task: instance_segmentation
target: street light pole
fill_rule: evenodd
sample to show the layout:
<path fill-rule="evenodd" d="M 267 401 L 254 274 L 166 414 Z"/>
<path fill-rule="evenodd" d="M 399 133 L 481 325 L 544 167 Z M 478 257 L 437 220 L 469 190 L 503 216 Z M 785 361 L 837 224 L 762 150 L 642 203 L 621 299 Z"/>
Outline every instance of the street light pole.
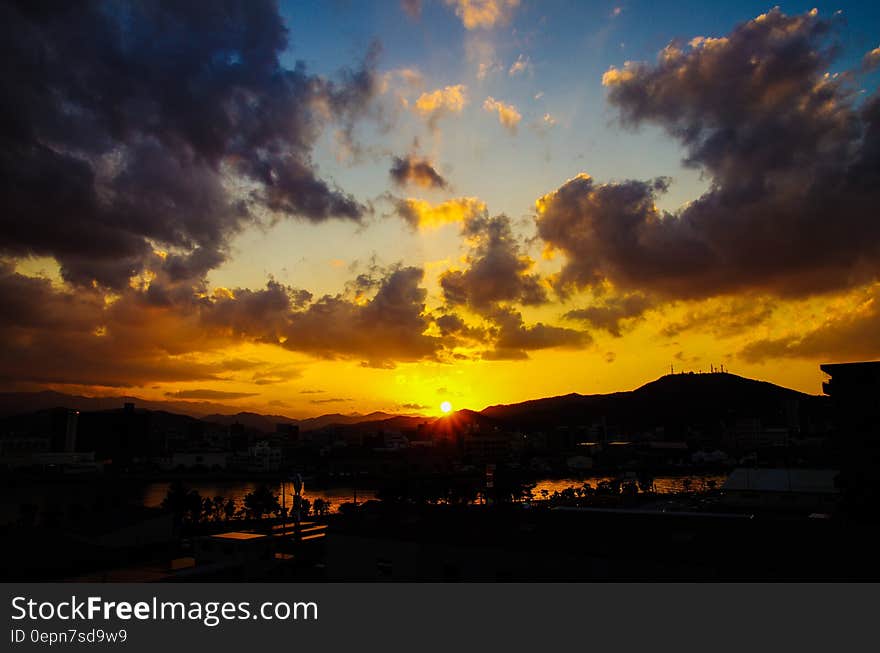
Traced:
<path fill-rule="evenodd" d="M 301 494 L 303 487 L 303 480 L 301 475 L 298 473 L 292 478 L 295 495 L 294 501 L 295 515 L 294 513 L 295 524 L 295 531 L 296 541 L 299 542 L 300 536 L 300 520 L 301 516 L 300 512 L 302 503 Z"/>

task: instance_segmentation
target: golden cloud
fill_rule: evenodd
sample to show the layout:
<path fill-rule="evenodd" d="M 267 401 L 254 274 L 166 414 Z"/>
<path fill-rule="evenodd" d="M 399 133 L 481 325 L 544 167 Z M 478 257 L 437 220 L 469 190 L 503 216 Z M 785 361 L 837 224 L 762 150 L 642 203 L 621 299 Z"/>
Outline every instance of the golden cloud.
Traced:
<path fill-rule="evenodd" d="M 623 68 L 619 68 L 612 66 L 602 75 L 602 85 L 608 87 L 617 85 L 628 82 L 634 78 L 635 72 L 630 69 L 630 62 L 626 62 Z"/>
<path fill-rule="evenodd" d="M 483 105 L 484 110 L 493 113 L 497 113 L 500 123 L 512 133 L 516 133 L 517 127 L 521 120 L 522 116 L 514 105 L 505 103 L 497 100 L 490 96 L 485 101 Z"/>
<path fill-rule="evenodd" d="M 468 102 L 466 85 L 460 85 L 449 86 L 429 92 L 422 93 L 416 101 L 415 109 L 422 117 L 433 118 L 444 113 L 460 113 Z"/>
<path fill-rule="evenodd" d="M 463 197 L 449 200 L 437 205 L 432 205 L 426 201 L 419 199 L 404 199 L 397 202 L 397 213 L 412 226 L 421 229 L 434 229 L 446 224 L 459 223 L 487 213 L 487 204 L 476 197 Z"/>
<path fill-rule="evenodd" d="M 455 14 L 461 19 L 465 29 L 472 30 L 481 28 L 488 29 L 509 21 L 513 11 L 519 4 L 519 0 L 446 0 L 446 5 L 454 7 Z"/>

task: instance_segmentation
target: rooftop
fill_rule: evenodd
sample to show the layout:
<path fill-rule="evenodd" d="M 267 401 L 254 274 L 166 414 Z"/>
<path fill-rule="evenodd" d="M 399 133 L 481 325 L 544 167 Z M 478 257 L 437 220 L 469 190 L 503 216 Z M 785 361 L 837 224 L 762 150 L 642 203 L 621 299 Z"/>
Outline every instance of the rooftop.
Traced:
<path fill-rule="evenodd" d="M 721 488 L 726 491 L 796 492 L 805 493 L 831 493 L 836 492 L 835 481 L 838 471 L 830 469 L 809 469 L 763 468 L 758 469 L 742 468 L 736 468 L 730 475 Z"/>
<path fill-rule="evenodd" d="M 211 535 L 211 537 L 217 539 L 240 540 L 252 540 L 266 537 L 266 535 L 258 533 L 233 531 L 234 532 L 229 532 Z"/>
<path fill-rule="evenodd" d="M 842 373 L 875 374 L 880 374 L 880 361 L 859 361 L 861 362 L 831 363 L 821 364 L 820 369 L 828 374 L 833 375 Z"/>

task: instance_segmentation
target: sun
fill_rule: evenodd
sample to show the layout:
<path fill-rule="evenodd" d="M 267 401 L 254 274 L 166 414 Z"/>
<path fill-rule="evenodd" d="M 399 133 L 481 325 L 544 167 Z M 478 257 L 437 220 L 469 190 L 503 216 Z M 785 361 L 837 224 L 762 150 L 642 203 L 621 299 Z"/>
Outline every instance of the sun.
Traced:
<path fill-rule="evenodd" d="M 451 413 L 452 409 L 452 404 L 448 401 L 443 401 L 440 406 L 441 411 L 445 414 Z"/>

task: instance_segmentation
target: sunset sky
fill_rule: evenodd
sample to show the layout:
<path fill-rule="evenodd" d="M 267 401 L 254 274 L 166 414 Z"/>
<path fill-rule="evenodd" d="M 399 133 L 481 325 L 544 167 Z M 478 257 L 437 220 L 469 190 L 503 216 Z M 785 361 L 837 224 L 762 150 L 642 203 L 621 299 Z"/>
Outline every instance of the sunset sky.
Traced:
<path fill-rule="evenodd" d="M 0 6 L 2 73 L 0 100 L 0 388 L 214 402 L 233 408 L 300 416 L 379 410 L 438 414 L 442 402 L 475 409 L 544 396 L 629 390 L 670 371 L 718 368 L 814 393 L 820 392 L 819 363 L 880 358 L 880 10 L 876 3 L 807 4 L 614 2 L 491 0 L 228 2 L 71 3 L 45 11 L 35 2 Z"/>

